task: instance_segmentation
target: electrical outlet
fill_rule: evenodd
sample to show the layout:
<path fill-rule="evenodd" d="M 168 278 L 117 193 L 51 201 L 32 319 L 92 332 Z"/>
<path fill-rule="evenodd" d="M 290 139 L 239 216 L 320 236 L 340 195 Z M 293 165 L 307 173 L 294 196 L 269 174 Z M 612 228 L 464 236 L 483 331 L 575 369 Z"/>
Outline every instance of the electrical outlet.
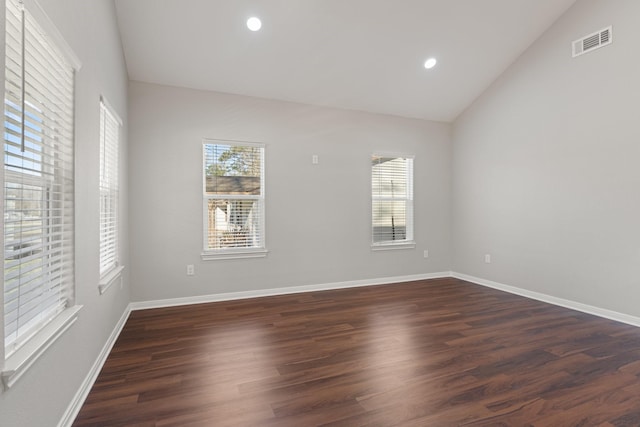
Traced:
<path fill-rule="evenodd" d="M 195 269 L 193 264 L 189 264 L 191 265 L 187 265 L 187 274 L 188 276 L 192 276 L 195 275 Z"/>
<path fill-rule="evenodd" d="M 485 254 L 485 263 L 489 264 L 490 262 L 491 264 L 491 255 L 489 254 Z"/>
<path fill-rule="evenodd" d="M 313 154 L 315 155 L 312 155 L 312 164 L 317 165 L 319 162 L 319 158 L 317 154 Z"/>
<path fill-rule="evenodd" d="M 429 252 L 428 250 L 424 250 L 423 256 L 425 257 L 423 258 L 428 258 L 429 256 Z"/>

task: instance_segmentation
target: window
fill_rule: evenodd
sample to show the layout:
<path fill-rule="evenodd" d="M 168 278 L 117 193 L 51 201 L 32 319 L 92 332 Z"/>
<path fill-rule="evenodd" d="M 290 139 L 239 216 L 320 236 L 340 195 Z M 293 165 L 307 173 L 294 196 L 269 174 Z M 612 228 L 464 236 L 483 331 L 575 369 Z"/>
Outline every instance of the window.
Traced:
<path fill-rule="evenodd" d="M 5 63 L 3 208 L 4 212 L 4 301 L 3 310 L 5 363 L 2 376 L 6 386 L 10 386 L 30 363 L 47 346 L 50 339 L 66 327 L 75 317 L 78 307 L 72 307 L 74 288 L 74 157 L 73 149 L 74 119 L 74 67 L 55 42 L 49 38 L 30 12 L 16 0 L 6 0 L 6 30 Z M 21 350 L 26 343 L 30 344 L 28 356 L 22 357 Z M 39 341 L 39 347 L 33 348 L 34 341 Z M 43 331 L 49 333 L 46 338 L 42 337 Z M 54 324 L 57 332 L 50 332 Z"/>
<path fill-rule="evenodd" d="M 203 259 L 265 256 L 265 247 L 264 216 L 264 146 L 259 144 L 205 140 L 203 147 L 204 169 L 204 216 L 205 226 Z"/>
<path fill-rule="evenodd" d="M 413 236 L 413 158 L 382 155 L 372 155 L 371 160 L 372 206 L 372 248 L 387 248 L 414 247 Z"/>
<path fill-rule="evenodd" d="M 119 263 L 119 223 L 118 212 L 119 190 L 118 165 L 119 139 L 119 129 L 122 122 L 109 106 L 103 98 L 100 103 L 100 177 L 99 186 L 100 208 L 100 256 L 99 260 L 100 282 L 99 289 L 102 294 L 115 280 L 119 279 L 122 267 Z"/>

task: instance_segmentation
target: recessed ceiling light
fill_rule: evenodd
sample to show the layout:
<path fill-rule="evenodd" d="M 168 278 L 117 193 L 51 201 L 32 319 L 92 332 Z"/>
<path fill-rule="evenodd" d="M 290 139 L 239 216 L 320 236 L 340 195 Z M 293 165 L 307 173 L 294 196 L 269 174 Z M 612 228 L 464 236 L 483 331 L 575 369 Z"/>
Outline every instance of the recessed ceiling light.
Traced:
<path fill-rule="evenodd" d="M 255 32 L 256 31 L 260 30 L 262 24 L 260 19 L 256 17 L 250 17 L 247 21 L 247 26 L 250 30 Z"/>
<path fill-rule="evenodd" d="M 431 69 L 436 66 L 437 60 L 434 58 L 430 58 L 425 61 L 424 66 L 427 69 Z"/>

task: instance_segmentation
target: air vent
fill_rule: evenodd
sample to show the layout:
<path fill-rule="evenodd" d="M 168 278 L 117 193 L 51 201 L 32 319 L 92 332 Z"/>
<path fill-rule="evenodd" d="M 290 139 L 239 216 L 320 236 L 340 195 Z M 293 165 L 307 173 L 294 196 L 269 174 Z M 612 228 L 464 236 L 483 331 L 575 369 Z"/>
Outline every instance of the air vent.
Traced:
<path fill-rule="evenodd" d="M 583 54 L 602 47 L 612 43 L 612 28 L 611 26 L 596 32 L 588 35 L 573 42 L 572 47 L 573 57 L 579 56 Z"/>

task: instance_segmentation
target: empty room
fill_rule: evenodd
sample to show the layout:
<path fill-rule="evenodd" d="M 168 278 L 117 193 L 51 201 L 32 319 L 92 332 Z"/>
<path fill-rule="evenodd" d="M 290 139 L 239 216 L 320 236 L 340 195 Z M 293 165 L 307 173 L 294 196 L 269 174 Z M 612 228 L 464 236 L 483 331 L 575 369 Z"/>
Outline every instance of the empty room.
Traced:
<path fill-rule="evenodd" d="M 640 100 L 640 0 L 5 0 L 2 8 L 4 68 L 3 277 L 0 359 L 0 427 L 170 426 L 640 426 Z"/>

